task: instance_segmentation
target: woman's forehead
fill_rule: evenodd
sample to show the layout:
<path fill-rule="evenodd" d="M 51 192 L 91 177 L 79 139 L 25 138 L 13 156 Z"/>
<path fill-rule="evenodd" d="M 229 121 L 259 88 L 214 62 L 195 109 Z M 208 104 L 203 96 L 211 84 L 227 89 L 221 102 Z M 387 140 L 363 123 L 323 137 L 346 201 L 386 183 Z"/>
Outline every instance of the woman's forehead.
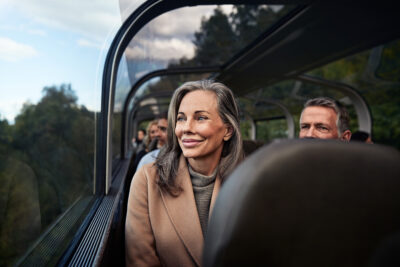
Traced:
<path fill-rule="evenodd" d="M 202 110 L 209 111 L 217 108 L 217 101 L 215 93 L 211 91 L 197 90 L 196 91 L 190 92 L 185 95 L 182 100 L 179 107 L 179 112 L 190 111 L 200 111 Z"/>

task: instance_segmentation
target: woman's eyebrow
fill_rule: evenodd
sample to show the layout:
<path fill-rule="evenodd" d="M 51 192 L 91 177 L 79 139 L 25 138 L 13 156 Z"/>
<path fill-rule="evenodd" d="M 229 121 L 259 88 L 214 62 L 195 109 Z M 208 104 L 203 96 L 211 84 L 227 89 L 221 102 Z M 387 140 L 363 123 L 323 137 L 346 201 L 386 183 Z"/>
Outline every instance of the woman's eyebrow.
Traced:
<path fill-rule="evenodd" d="M 194 114 L 205 113 L 212 114 L 210 112 L 203 110 L 198 110 L 194 112 Z M 185 113 L 181 111 L 178 111 L 177 115 L 185 115 Z"/>
<path fill-rule="evenodd" d="M 210 112 L 203 110 L 199 110 L 194 112 L 195 114 L 200 113 L 204 113 L 202 112 L 210 114 Z"/>

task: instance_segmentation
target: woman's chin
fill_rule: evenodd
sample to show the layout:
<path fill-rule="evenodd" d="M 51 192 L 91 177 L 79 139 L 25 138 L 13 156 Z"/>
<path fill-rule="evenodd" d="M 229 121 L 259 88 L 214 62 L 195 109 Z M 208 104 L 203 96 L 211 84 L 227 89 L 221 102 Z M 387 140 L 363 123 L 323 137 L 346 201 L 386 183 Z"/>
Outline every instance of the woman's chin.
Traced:
<path fill-rule="evenodd" d="M 192 151 L 183 151 L 183 154 L 185 158 L 195 158 L 197 155 L 197 153 L 193 153 Z"/>

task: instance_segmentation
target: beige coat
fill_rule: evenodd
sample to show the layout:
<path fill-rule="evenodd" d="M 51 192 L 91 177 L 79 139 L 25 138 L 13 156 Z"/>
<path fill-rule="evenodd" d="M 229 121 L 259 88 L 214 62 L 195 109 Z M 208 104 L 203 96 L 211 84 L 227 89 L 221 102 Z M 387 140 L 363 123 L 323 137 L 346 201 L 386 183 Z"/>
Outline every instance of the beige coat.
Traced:
<path fill-rule="evenodd" d="M 137 171 L 132 181 L 129 197 L 125 230 L 126 256 L 126 266 L 201 266 L 201 259 L 204 240 L 194 197 L 193 190 L 185 158 L 181 156 L 179 164 L 179 168 L 176 180 L 183 190 L 177 198 L 161 190 L 156 183 L 156 170 L 153 164 L 147 164 Z M 212 195 L 210 213 L 220 188 L 221 180 L 217 177 Z"/>

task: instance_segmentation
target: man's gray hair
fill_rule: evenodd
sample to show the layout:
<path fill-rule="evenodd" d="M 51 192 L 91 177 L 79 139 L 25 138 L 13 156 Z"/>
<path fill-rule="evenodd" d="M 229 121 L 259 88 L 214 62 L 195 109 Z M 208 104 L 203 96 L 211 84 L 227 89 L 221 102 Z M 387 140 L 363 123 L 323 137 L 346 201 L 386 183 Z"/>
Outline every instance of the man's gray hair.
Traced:
<path fill-rule="evenodd" d="M 308 107 L 317 106 L 325 107 L 333 109 L 337 115 L 337 119 L 336 124 L 339 132 L 339 136 L 340 136 L 347 130 L 349 130 L 349 123 L 350 119 L 347 111 L 345 107 L 343 106 L 338 102 L 333 99 L 326 97 L 319 97 L 308 100 L 305 104 L 303 110 Z"/>

